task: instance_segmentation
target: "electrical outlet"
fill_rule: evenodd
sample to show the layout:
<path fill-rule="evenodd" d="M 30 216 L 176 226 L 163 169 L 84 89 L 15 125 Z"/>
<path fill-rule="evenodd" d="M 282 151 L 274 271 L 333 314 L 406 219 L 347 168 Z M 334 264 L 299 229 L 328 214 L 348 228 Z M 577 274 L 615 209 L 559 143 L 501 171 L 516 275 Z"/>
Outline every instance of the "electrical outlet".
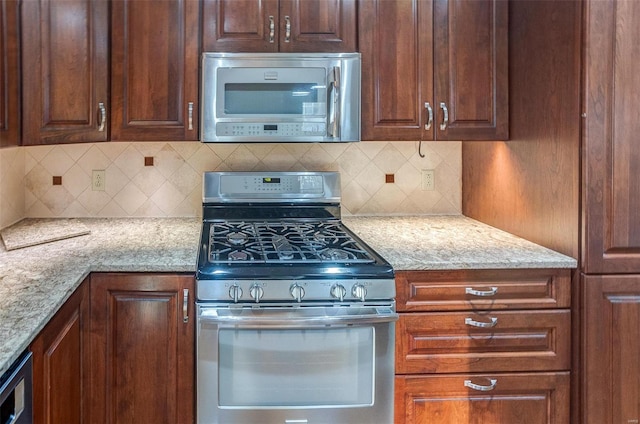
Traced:
<path fill-rule="evenodd" d="M 104 191 L 105 189 L 105 170 L 93 170 L 92 173 L 92 190 L 95 191 Z"/>
<path fill-rule="evenodd" d="M 421 186 L 422 190 L 427 191 L 432 191 L 435 189 L 435 185 L 434 170 L 421 170 Z"/>

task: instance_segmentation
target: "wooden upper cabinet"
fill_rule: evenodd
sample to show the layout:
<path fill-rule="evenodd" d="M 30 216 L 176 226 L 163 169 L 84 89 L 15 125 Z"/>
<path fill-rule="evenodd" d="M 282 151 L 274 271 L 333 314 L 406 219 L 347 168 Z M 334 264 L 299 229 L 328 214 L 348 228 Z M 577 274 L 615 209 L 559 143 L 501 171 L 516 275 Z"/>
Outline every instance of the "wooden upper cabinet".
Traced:
<path fill-rule="evenodd" d="M 199 56 L 198 40 L 199 34 L 199 2 L 191 0 L 173 0 L 151 1 L 119 0 L 112 2 L 111 85 L 111 139 L 115 141 L 126 140 L 198 140 L 198 96 Z"/>
<path fill-rule="evenodd" d="M 586 8 L 584 69 L 585 83 L 583 99 L 585 117 L 583 131 L 583 161 L 582 174 L 584 191 L 582 199 L 584 212 L 582 263 L 585 273 L 640 273 L 640 186 L 638 178 L 640 163 L 638 136 L 640 132 L 640 63 L 637 59 L 638 45 L 640 38 L 640 2 L 630 1 L 601 2 L 591 0 Z"/>
<path fill-rule="evenodd" d="M 203 51 L 218 52 L 356 52 L 357 35 L 356 16 L 356 0 L 203 0 Z"/>
<path fill-rule="evenodd" d="M 508 138 L 508 2 L 504 0 L 396 0 L 367 0 L 360 3 L 359 29 L 359 44 L 363 62 L 362 140 L 499 140 Z"/>
<path fill-rule="evenodd" d="M 22 60 L 23 145 L 37 144 L 102 141 L 107 140 L 106 114 L 108 109 L 108 2 L 101 0 L 35 0 L 21 2 Z"/>
<path fill-rule="evenodd" d="M 20 137 L 20 125 L 19 48 L 19 28 L 18 0 L 2 0 L 0 4 L 0 147 L 19 145 Z"/>

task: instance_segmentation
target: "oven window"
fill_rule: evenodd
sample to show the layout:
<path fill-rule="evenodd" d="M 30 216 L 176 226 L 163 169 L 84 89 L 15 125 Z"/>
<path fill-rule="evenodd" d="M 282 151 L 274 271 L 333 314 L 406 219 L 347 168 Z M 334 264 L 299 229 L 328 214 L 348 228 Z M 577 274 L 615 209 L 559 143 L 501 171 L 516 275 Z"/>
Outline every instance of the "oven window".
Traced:
<path fill-rule="evenodd" d="M 289 115 L 312 116 L 325 116 L 326 104 L 320 101 L 319 91 L 325 87 L 320 87 L 315 83 L 225 83 L 224 88 L 224 115 Z"/>
<path fill-rule="evenodd" d="M 265 330 L 251 329 L 219 329 L 219 404 L 221 408 L 251 408 L 338 407 L 369 406 L 373 404 L 374 380 L 374 357 L 375 335 L 373 327 L 344 327 L 346 328 Z"/>

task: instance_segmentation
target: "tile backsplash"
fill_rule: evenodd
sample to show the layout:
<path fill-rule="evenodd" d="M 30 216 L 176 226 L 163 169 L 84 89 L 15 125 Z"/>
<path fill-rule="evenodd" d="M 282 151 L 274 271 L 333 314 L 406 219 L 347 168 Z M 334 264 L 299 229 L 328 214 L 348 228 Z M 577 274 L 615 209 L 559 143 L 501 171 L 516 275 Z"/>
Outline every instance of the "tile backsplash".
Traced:
<path fill-rule="evenodd" d="M 18 221 L 26 216 L 24 197 L 25 193 L 24 182 L 24 148 L 14 147 L 0 149 L 0 229 Z"/>
<path fill-rule="evenodd" d="M 341 172 L 343 215 L 461 214 L 461 142 L 436 142 L 422 143 L 423 158 L 419 156 L 417 142 L 369 142 L 334 144 L 206 144 L 195 142 L 110 142 L 103 143 L 21 147 L 0 150 L 0 187 L 2 195 L 0 206 L 0 227 L 6 226 L 24 217 L 136 217 L 199 216 L 201 212 L 201 180 L 203 171 L 294 170 L 328 170 Z M 421 169 L 434 169 L 435 190 L 427 191 L 421 189 Z M 105 170 L 105 191 L 92 190 L 92 170 Z M 386 174 L 393 174 L 394 183 L 386 183 Z M 145 158 L 153 158 L 153 166 L 145 166 Z M 61 177 L 61 184 L 53 185 L 54 177 Z"/>

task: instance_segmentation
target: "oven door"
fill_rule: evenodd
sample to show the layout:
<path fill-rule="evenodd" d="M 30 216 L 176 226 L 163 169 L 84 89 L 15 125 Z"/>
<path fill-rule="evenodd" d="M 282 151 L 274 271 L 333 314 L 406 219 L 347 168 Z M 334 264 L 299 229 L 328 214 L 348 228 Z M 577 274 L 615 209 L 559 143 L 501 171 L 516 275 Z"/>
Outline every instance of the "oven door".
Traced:
<path fill-rule="evenodd" d="M 393 304 L 381 305 L 358 305 L 349 306 L 280 306 L 240 307 L 199 305 L 197 331 L 197 408 L 199 423 L 393 423 L 394 322 L 397 318 Z"/>

